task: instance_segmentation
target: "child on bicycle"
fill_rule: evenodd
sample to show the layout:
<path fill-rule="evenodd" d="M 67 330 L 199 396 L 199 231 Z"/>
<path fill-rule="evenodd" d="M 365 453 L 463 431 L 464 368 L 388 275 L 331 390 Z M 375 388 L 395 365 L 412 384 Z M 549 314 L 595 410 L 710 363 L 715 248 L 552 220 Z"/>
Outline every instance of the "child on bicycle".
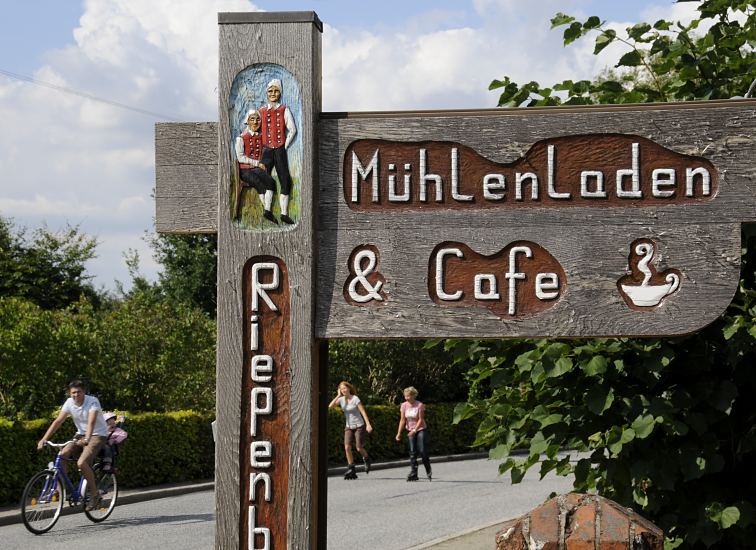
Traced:
<path fill-rule="evenodd" d="M 117 453 L 118 446 L 128 437 L 128 433 L 121 427 L 122 422 L 118 422 L 118 415 L 113 412 L 105 412 L 104 417 L 107 425 L 108 435 L 107 441 L 103 449 L 103 459 L 104 471 L 111 471 L 113 466 L 114 458 Z"/>
<path fill-rule="evenodd" d="M 94 396 L 86 394 L 85 386 L 82 380 L 74 379 L 68 385 L 70 397 L 66 400 L 59 413 L 36 446 L 40 451 L 70 415 L 72 418 L 77 430 L 74 440 L 61 450 L 62 457 L 77 459 L 77 465 L 82 474 L 86 479 L 90 494 L 90 499 L 86 506 L 87 511 L 95 510 L 99 504 L 100 499 L 95 476 L 92 469 L 92 465 L 100 450 L 105 443 L 108 435 L 107 427 L 99 400 Z"/>

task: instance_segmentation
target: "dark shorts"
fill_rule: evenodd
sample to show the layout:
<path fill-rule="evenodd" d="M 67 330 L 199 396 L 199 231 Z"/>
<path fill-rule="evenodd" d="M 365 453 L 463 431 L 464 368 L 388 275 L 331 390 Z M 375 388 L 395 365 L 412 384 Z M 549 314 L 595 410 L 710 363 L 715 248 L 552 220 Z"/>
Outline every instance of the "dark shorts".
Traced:
<path fill-rule="evenodd" d="M 351 446 L 355 441 L 358 447 L 363 447 L 364 436 L 365 432 L 365 425 L 353 429 L 349 428 L 345 428 L 344 438 L 344 442 L 345 446 Z"/>
<path fill-rule="evenodd" d="M 240 178 L 245 185 L 253 188 L 261 195 L 268 191 L 275 191 L 275 182 L 269 174 L 260 168 L 241 168 L 239 174 L 240 174 Z"/>

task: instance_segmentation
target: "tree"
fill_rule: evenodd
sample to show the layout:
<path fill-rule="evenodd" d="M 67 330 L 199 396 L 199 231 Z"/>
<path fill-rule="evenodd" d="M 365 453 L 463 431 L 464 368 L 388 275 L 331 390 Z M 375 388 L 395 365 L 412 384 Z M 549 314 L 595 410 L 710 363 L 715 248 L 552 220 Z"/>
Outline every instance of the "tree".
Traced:
<path fill-rule="evenodd" d="M 720 319 L 696 335 L 671 339 L 607 339 L 576 341 L 447 341 L 446 346 L 458 357 L 476 364 L 468 373 L 471 388 L 468 402 L 456 408 L 456 420 L 474 417 L 480 421 L 476 443 L 488 446 L 492 458 L 502 460 L 500 468 L 518 482 L 529 468 L 540 465 L 540 473 L 574 474 L 576 491 L 597 491 L 621 503 L 631 505 L 666 531 L 668 548 L 750 548 L 756 534 L 756 484 L 751 465 L 756 463 L 756 369 L 756 229 L 744 228 L 743 275 L 735 299 Z M 521 86 L 507 77 L 491 82 L 491 90 L 502 90 L 498 104 L 513 106 L 668 101 L 725 98 L 744 94 L 756 73 L 754 9 L 751 2 L 708 0 L 698 5 L 699 18 L 686 25 L 663 20 L 633 25 L 623 37 L 595 16 L 581 22 L 561 13 L 552 18 L 552 27 L 567 26 L 563 34 L 565 46 L 587 35 L 595 35 L 595 54 L 614 41 L 627 46 L 614 69 L 590 81 L 564 81 L 546 88 L 533 81 Z M 586 452 L 575 465 L 557 452 L 565 447 Z M 509 455 L 514 448 L 527 448 L 528 456 L 520 461 Z"/>
<path fill-rule="evenodd" d="M 212 318 L 216 317 L 217 242 L 217 236 L 213 234 L 202 234 L 198 235 L 158 235 L 150 239 L 156 258 L 163 268 L 159 281 L 161 290 L 169 299 L 198 306 Z"/>
<path fill-rule="evenodd" d="M 96 239 L 81 233 L 78 228 L 69 226 L 57 233 L 43 227 L 34 232 L 31 240 L 26 239 L 25 232 L 15 230 L 11 222 L 0 216 L 0 297 L 11 296 L 27 298 L 45 309 L 55 309 L 64 308 L 77 302 L 83 296 L 97 305 L 101 298 L 92 285 L 90 276 L 86 270 L 86 262 L 95 257 Z"/>

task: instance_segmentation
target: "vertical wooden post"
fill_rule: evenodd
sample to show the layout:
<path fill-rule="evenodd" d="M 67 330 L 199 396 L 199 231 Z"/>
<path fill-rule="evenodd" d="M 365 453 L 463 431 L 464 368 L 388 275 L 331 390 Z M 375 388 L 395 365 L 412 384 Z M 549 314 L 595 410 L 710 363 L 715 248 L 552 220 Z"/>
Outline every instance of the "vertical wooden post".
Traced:
<path fill-rule="evenodd" d="M 315 200 L 318 172 L 316 165 L 316 126 L 321 107 L 321 24 L 314 12 L 287 12 L 279 13 L 219 13 L 219 26 L 218 227 L 218 282 L 217 418 L 219 435 L 216 445 L 216 549 L 302 549 L 317 548 L 319 519 L 318 408 L 318 349 L 314 340 Z M 245 227 L 232 219 L 235 207 L 231 190 L 235 159 L 233 136 L 239 122 L 230 119 L 229 100 L 236 77 L 246 69 L 265 64 L 283 67 L 298 84 L 301 95 L 301 117 L 296 121 L 297 139 L 301 141 L 301 162 L 298 174 L 297 217 L 295 225 Z"/>

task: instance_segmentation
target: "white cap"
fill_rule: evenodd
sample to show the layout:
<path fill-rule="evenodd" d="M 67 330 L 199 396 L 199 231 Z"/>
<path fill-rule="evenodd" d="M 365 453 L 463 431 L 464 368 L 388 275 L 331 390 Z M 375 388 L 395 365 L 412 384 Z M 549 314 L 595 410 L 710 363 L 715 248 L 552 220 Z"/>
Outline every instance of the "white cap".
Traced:
<path fill-rule="evenodd" d="M 272 79 L 268 84 L 265 91 L 269 90 L 274 87 L 277 88 L 282 94 L 282 84 L 280 79 Z"/>

